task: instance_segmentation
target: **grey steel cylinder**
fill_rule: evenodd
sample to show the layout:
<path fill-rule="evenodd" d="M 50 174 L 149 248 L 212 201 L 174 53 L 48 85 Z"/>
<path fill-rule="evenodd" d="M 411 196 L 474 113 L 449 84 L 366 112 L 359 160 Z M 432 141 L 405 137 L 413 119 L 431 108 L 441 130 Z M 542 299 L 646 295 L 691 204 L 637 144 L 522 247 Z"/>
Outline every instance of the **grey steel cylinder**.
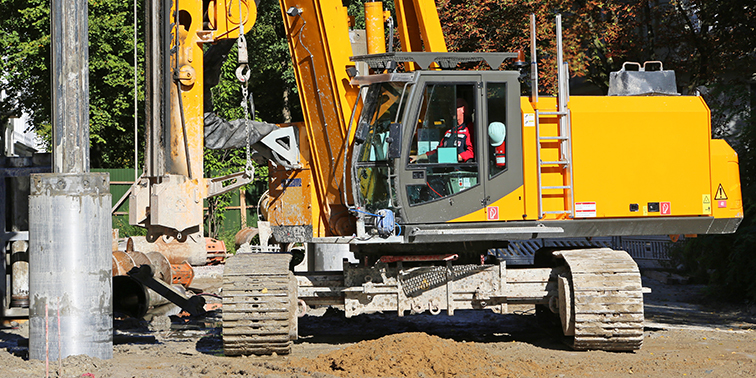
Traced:
<path fill-rule="evenodd" d="M 89 119 L 88 40 L 88 0 L 53 0 L 51 6 L 51 57 L 52 63 L 51 67 L 53 146 L 53 173 L 81 173 L 89 171 Z"/>
<path fill-rule="evenodd" d="M 28 243 L 25 241 L 13 241 L 11 248 L 11 283 L 12 291 L 10 307 L 16 307 L 27 308 L 29 305 L 29 273 L 28 250 Z"/>
<path fill-rule="evenodd" d="M 30 324 L 29 353 L 30 359 L 45 360 L 48 347 L 50 360 L 81 354 L 109 360 L 113 355 L 111 227 L 109 177 L 107 173 L 75 173 L 67 174 L 54 173 L 50 174 L 32 174 L 29 213 Z"/>
<path fill-rule="evenodd" d="M 359 261 L 349 249 L 349 244 L 337 244 L 311 243 L 308 246 L 308 251 L 313 262 L 313 271 L 343 271 L 343 260 L 346 259 L 351 263 L 358 263 Z"/>

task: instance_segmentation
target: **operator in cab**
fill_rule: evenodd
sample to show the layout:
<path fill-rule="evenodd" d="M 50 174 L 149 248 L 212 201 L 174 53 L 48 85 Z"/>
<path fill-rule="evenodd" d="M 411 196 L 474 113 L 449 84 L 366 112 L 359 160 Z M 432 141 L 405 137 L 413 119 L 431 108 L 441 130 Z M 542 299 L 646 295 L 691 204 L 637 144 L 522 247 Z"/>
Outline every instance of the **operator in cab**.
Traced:
<path fill-rule="evenodd" d="M 474 152 L 472 138 L 469 130 L 473 127 L 472 114 L 466 101 L 461 98 L 457 98 L 456 103 L 456 126 L 453 127 L 446 131 L 437 148 L 422 154 L 410 158 L 410 163 L 421 162 L 435 162 L 438 160 L 437 151 L 438 147 L 457 147 L 457 162 L 466 162 L 474 159 Z"/>

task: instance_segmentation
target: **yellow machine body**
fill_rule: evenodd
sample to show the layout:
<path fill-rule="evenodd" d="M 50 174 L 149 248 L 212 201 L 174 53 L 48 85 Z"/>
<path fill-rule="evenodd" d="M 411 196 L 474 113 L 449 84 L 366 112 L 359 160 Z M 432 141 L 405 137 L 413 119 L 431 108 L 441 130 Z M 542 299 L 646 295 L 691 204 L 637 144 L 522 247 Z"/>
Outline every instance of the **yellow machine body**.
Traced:
<path fill-rule="evenodd" d="M 572 171 L 555 165 L 542 167 L 541 186 L 564 186 L 572 173 L 574 186 L 575 219 L 598 218 L 631 218 L 675 216 L 730 218 L 741 218 L 743 213 L 737 155 L 725 141 L 711 139 L 710 112 L 702 97 L 686 96 L 573 96 L 569 103 L 571 122 Z M 536 126 L 533 122 L 525 122 L 535 116 L 535 110 L 527 98 L 522 98 L 520 109 L 523 115 L 523 156 L 524 184 L 522 188 L 491 204 L 500 208 L 500 220 L 567 220 L 573 218 L 568 214 L 551 214 L 547 212 L 568 210 L 572 207 L 569 189 L 543 189 L 541 194 L 543 217 L 539 217 L 539 188 Z M 541 161 L 559 161 L 562 154 L 560 141 L 541 142 Z M 557 116 L 545 116 L 540 122 L 540 137 L 558 135 Z M 487 222 L 486 213 L 482 208 L 451 222 Z M 541 98 L 538 107 L 546 111 L 556 108 L 556 98 Z"/>
<path fill-rule="evenodd" d="M 626 219 L 660 217 L 693 217 L 742 218 L 743 211 L 737 169 L 737 156 L 725 142 L 710 139 L 710 112 L 702 98 L 690 96 L 573 96 L 569 99 L 572 162 L 570 166 L 539 166 L 538 152 L 542 161 L 558 161 L 563 155 L 564 144 L 557 140 L 539 142 L 538 137 L 559 135 L 557 116 L 540 116 L 537 136 L 534 121 L 536 111 L 554 111 L 557 99 L 546 97 L 532 104 L 527 97 L 520 100 L 522 146 L 523 186 L 507 195 L 448 222 L 452 224 L 511 221 L 562 221 L 586 219 Z M 300 126 L 300 140 L 305 172 L 271 169 L 271 191 L 274 195 L 270 210 L 272 227 L 312 226 L 312 238 L 351 234 L 355 232 L 355 218 L 348 212 L 344 202 L 353 203 L 350 170 L 344 174 L 344 159 L 350 156 L 355 131 L 349 127 L 351 112 L 360 113 L 363 99 L 358 102 L 358 87 L 351 84 L 347 69 L 355 64 L 349 61 L 352 50 L 349 37 L 349 17 L 339 1 L 282 1 L 281 5 L 305 120 Z M 424 0 L 397 1 L 396 14 L 400 41 L 405 51 L 447 51 L 438 17 L 432 3 Z M 372 3 L 366 16 L 381 20 L 383 13 Z M 499 212 L 498 221 L 488 220 L 487 209 L 496 206 Z M 302 12 L 294 17 L 285 12 L 292 7 L 298 7 Z M 538 189 L 543 187 L 569 186 L 573 189 Z M 380 29 L 381 21 L 369 23 Z M 367 31 L 374 36 L 384 31 Z M 303 198 L 301 203 L 289 198 Z M 412 62 L 406 68 L 417 67 Z"/>
<path fill-rule="evenodd" d="M 711 174 L 728 161 L 737 162 L 737 157 L 723 141 L 711 140 L 710 112 L 702 98 L 690 96 L 611 96 L 591 97 L 573 96 L 570 101 L 574 176 L 574 203 L 595 203 L 595 212 L 589 208 L 581 214 L 588 217 L 701 216 L 719 215 L 727 217 L 742 216 L 742 205 L 740 197 L 739 178 L 738 174 L 715 178 Z M 544 199 L 545 209 L 564 207 L 564 196 L 553 195 Z M 554 170 L 543 175 L 545 182 L 563 182 L 565 173 Z M 729 157 L 713 156 L 712 145 L 730 150 Z M 710 207 L 714 198 L 723 198 L 722 207 Z M 524 159 L 530 166 L 526 171 L 535 171 L 535 159 Z M 731 196 L 716 196 L 720 184 Z M 659 203 L 659 209 L 649 209 L 648 203 Z M 558 148 L 542 148 L 553 155 Z M 638 210 L 631 211 L 630 204 L 638 204 Z M 543 99 L 541 105 L 548 107 L 549 99 Z M 524 140 L 525 144 L 537 144 L 534 140 Z M 557 156 L 547 156 L 542 159 L 549 160 Z M 536 188 L 526 188 L 531 194 Z"/>
<path fill-rule="evenodd" d="M 658 97 L 654 96 L 575 97 L 570 100 L 575 194 L 575 203 L 596 203 L 595 211 L 587 211 L 584 215 L 606 218 L 615 217 L 672 216 L 698 216 L 723 215 L 727 217 L 743 216 L 738 175 L 713 179 L 712 174 L 723 163 L 712 156 L 712 145 L 724 142 L 711 140 L 710 111 L 701 97 L 685 96 Z M 716 197 L 719 185 L 732 194 L 721 207 L 709 207 Z M 658 211 L 653 211 L 648 204 L 660 202 Z M 630 204 L 638 204 L 638 211 L 630 211 Z"/>

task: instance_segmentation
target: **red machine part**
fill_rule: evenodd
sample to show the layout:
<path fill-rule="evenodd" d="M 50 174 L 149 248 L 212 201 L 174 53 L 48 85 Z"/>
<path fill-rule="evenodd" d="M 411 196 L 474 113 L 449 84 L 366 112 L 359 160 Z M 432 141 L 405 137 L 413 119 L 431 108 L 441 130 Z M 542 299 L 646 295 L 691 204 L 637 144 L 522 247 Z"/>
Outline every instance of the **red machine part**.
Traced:
<path fill-rule="evenodd" d="M 224 242 L 223 241 L 207 237 L 206 238 L 207 262 L 208 265 L 215 265 L 220 264 L 224 262 L 227 255 L 227 250 Z"/>
<path fill-rule="evenodd" d="M 179 264 L 171 264 L 172 284 L 179 284 L 186 288 L 188 288 L 192 281 L 194 277 L 194 271 L 190 264 L 186 262 Z"/>

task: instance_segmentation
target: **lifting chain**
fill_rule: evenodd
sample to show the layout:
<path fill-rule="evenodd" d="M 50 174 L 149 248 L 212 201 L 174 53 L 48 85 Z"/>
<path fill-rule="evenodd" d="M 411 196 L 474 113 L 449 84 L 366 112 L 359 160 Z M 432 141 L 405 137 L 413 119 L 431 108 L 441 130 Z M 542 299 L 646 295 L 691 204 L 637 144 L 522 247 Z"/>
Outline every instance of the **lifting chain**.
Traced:
<path fill-rule="evenodd" d="M 241 83 L 242 100 L 241 103 L 244 113 L 244 119 L 246 127 L 247 141 L 245 148 L 246 161 L 245 166 L 245 175 L 250 178 L 254 178 L 254 167 L 252 163 L 250 150 L 251 138 L 251 131 L 250 113 L 254 119 L 254 104 L 249 95 L 248 88 L 251 72 L 248 65 L 248 53 L 245 35 L 242 7 L 243 0 L 239 0 L 239 37 L 237 40 L 238 62 L 239 65 L 235 73 L 237 78 Z"/>

